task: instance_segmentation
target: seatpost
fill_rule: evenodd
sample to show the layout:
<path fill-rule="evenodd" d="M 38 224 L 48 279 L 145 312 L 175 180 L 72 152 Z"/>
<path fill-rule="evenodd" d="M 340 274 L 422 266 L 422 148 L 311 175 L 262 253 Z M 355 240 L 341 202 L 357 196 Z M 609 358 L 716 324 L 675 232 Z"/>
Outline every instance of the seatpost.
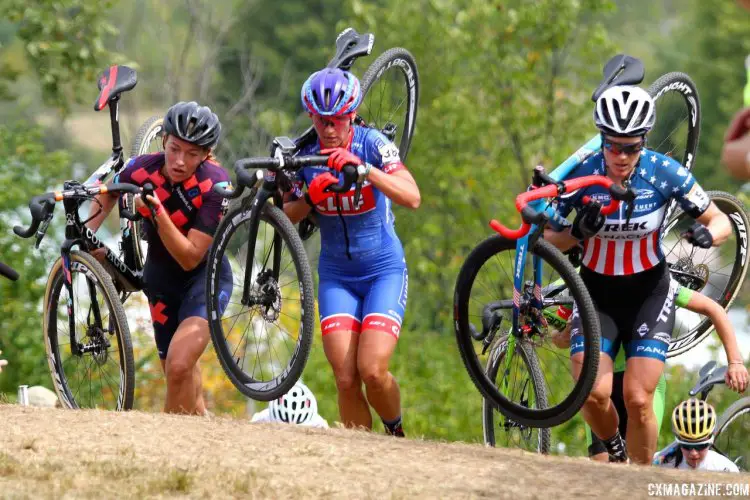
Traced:
<path fill-rule="evenodd" d="M 122 147 L 120 138 L 119 119 L 119 102 L 120 96 L 118 95 L 111 98 L 108 103 L 110 112 L 111 126 L 113 144 L 112 151 L 117 154 L 122 152 Z"/>

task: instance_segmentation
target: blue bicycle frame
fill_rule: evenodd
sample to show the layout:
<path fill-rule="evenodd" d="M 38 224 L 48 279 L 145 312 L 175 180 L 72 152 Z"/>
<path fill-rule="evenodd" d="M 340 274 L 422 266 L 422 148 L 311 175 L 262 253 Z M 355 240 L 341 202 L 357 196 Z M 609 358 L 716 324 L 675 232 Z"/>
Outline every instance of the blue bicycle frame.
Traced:
<path fill-rule="evenodd" d="M 513 331 L 517 333 L 519 325 L 519 313 L 521 292 L 523 285 L 526 259 L 529 243 L 529 237 L 534 234 L 539 228 L 533 223 L 528 233 L 517 240 L 516 249 L 516 262 L 514 266 L 513 319 Z M 549 176 L 557 181 L 564 180 L 578 164 L 601 149 L 601 135 L 597 134 L 553 170 Z M 542 266 L 542 259 L 534 254 L 532 261 L 534 268 L 534 291 L 531 306 L 541 311 L 543 307 L 541 293 L 541 282 L 543 273 Z M 537 211 L 544 210 L 552 219 L 556 214 L 556 209 L 550 206 L 543 208 L 545 200 L 537 200 L 528 204 Z"/>

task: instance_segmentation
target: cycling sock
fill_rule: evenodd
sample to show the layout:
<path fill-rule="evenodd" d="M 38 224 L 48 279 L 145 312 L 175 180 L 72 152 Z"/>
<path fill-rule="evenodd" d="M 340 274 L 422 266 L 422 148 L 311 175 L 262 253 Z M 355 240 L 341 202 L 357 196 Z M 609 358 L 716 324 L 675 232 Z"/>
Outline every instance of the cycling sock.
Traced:
<path fill-rule="evenodd" d="M 626 445 L 618 430 L 617 430 L 614 436 L 608 439 L 602 439 L 609 455 L 609 462 L 627 462 L 628 459 L 627 454 Z"/>
<path fill-rule="evenodd" d="M 405 437 L 405 435 L 402 426 L 402 417 L 399 415 L 396 419 L 389 421 L 384 420 L 386 419 L 381 419 L 385 428 L 387 434 L 398 437 Z"/>

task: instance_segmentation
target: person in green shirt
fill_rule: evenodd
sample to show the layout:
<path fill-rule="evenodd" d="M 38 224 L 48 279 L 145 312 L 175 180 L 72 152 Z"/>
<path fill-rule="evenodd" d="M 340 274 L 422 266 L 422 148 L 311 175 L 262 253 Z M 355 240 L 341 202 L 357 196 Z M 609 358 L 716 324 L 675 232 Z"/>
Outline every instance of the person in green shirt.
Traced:
<path fill-rule="evenodd" d="M 726 385 L 737 392 L 744 392 L 748 384 L 748 373 L 741 356 L 733 328 L 725 311 L 718 303 L 699 292 L 680 286 L 675 299 L 676 306 L 706 316 L 711 320 L 724 347 L 729 365 L 725 378 Z M 624 439 L 627 431 L 627 414 L 623 397 L 623 384 L 626 361 L 624 345 L 619 351 L 614 361 L 612 394 L 611 398 L 619 417 L 619 430 Z M 568 348 L 570 343 L 570 325 L 567 321 L 571 311 L 561 306 L 555 311 L 545 311 L 545 316 L 551 326 L 558 329 L 552 336 L 552 341 L 558 348 Z M 589 457 L 598 461 L 609 461 L 609 456 L 603 442 L 592 431 L 586 423 L 586 431 Z M 657 433 L 661 426 L 666 400 L 666 379 L 663 373 L 655 391 L 653 407 L 657 422 Z"/>

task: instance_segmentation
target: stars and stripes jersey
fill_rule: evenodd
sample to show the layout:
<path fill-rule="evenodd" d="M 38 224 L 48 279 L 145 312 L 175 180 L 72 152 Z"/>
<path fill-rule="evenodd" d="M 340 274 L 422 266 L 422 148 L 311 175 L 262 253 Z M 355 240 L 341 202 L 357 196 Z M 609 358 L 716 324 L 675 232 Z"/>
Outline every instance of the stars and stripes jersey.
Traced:
<path fill-rule="evenodd" d="M 328 199 L 314 208 L 321 234 L 321 247 L 319 270 L 321 276 L 360 278 L 369 278 L 387 270 L 397 270 L 403 267 L 403 249 L 395 230 L 392 202 L 387 196 L 369 182 L 365 180 L 361 193 L 359 204 L 354 207 L 355 186 L 347 192 Z M 346 147 L 366 164 L 390 174 L 406 168 L 401 162 L 397 146 L 377 130 L 353 125 Z M 315 177 L 331 170 L 326 166 L 305 168 L 298 171 L 292 194 L 298 198 L 303 196 L 303 187 L 310 184 Z M 320 143 L 316 141 L 300 149 L 298 156 L 319 155 Z"/>
<path fill-rule="evenodd" d="M 675 198 L 685 212 L 695 219 L 703 214 L 710 204 L 710 199 L 689 171 L 672 158 L 644 148 L 630 181 L 637 194 L 631 219 L 627 220 L 626 203 L 621 203 L 619 209 L 607 217 L 604 225 L 595 236 L 585 241 L 582 262 L 590 270 L 607 275 L 631 275 L 652 268 L 664 259 L 661 243 L 660 229 L 671 200 Z M 583 195 L 587 195 L 606 206 L 610 201 L 610 195 L 606 187 L 594 186 L 561 196 L 558 206 L 558 213 L 565 218 L 573 208 L 581 208 Z M 568 179 L 590 175 L 605 175 L 604 155 L 600 152 L 589 157 L 573 169 Z M 550 223 L 553 229 L 560 230 L 571 224 L 567 221 Z"/>
<path fill-rule="evenodd" d="M 121 172 L 114 178 L 114 182 L 130 183 L 140 186 L 150 183 L 155 187 L 154 193 L 159 199 L 176 227 L 186 236 L 191 228 L 212 236 L 228 206 L 228 200 L 212 191 L 213 185 L 229 185 L 229 177 L 226 171 L 219 165 L 210 161 L 203 162 L 192 176 L 179 184 L 173 185 L 162 175 L 161 170 L 165 163 L 164 153 L 156 153 L 132 158 Z M 165 247 L 149 219 L 144 219 L 144 226 L 148 243 L 148 248 L 146 276 L 148 281 L 149 267 L 153 270 L 158 266 L 161 276 L 168 276 L 175 279 L 182 277 L 186 280 L 202 268 L 203 263 L 187 274 L 177 263 Z"/>

